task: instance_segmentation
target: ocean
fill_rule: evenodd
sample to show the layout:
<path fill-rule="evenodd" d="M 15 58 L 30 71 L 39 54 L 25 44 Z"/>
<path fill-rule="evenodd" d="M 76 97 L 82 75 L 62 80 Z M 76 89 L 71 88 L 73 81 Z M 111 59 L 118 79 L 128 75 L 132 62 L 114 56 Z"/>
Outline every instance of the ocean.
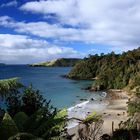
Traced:
<path fill-rule="evenodd" d="M 85 117 L 87 113 L 88 112 L 92 110 L 98 110 L 102 109 L 105 105 L 98 102 L 103 98 L 104 98 L 104 93 L 100 92 L 92 92 L 84 90 L 82 89 L 92 84 L 95 81 L 85 80 L 73 80 L 61 77 L 67 73 L 73 68 L 69 67 L 30 67 L 26 65 L 7 65 L 3 66 L 0 66 L 0 79 L 4 79 L 9 78 L 18 77 L 20 78 L 20 82 L 27 86 L 31 84 L 32 84 L 34 88 L 40 90 L 41 94 L 48 100 L 51 100 L 51 104 L 55 107 L 59 108 L 68 108 L 68 116 L 71 117 L 75 117 L 80 115 L 81 116 Z M 69 126 L 71 127 L 76 125 L 75 123 L 73 124 Z M 92 101 L 91 103 L 91 99 L 92 98 L 96 101 Z"/>

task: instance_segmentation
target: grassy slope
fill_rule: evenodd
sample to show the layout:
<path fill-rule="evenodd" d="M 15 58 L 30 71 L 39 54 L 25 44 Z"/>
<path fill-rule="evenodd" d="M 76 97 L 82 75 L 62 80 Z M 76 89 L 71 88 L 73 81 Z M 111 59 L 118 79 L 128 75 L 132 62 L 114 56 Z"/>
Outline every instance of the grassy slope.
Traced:
<path fill-rule="evenodd" d="M 75 65 L 79 60 L 80 62 L 80 59 L 74 58 L 59 58 L 61 59 L 57 59 L 50 61 L 38 63 L 36 63 L 29 66 L 35 66 L 33 67 L 38 66 L 42 66 L 51 67 L 55 66 L 53 67 L 57 66 L 61 67 L 65 67 L 69 66 L 67 67 L 71 66 L 70 67 Z"/>

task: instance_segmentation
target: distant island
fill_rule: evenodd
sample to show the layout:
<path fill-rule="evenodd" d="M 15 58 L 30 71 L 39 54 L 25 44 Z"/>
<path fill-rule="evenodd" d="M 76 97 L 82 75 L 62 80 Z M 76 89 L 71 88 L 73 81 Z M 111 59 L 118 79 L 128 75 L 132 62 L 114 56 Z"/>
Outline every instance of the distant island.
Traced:
<path fill-rule="evenodd" d="M 35 67 L 73 67 L 73 66 L 77 64 L 75 63 L 77 63 L 82 59 L 76 58 L 61 58 L 57 59 L 50 61 L 43 62 L 31 64 L 28 66 Z"/>

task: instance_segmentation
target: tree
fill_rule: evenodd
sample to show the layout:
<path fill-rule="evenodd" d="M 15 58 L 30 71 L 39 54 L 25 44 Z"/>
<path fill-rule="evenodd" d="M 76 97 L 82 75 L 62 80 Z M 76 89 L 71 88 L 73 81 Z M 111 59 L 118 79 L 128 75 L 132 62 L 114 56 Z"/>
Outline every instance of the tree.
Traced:
<path fill-rule="evenodd" d="M 65 129 L 66 123 L 66 116 L 67 112 L 66 109 L 62 110 L 58 110 L 50 105 L 50 101 L 47 102 L 43 97 L 38 90 L 33 90 L 32 86 L 26 87 L 24 86 L 23 85 L 21 89 L 16 83 L 13 84 L 8 81 L 10 80 L 4 80 L 4 82 L 9 83 L 14 86 L 10 86 L 10 88 L 8 88 L 7 83 L 5 87 L 5 84 L 1 85 L 1 91 L 4 93 L 5 91 L 9 93 L 11 93 L 6 96 L 5 95 L 5 100 L 7 107 L 5 111 L 1 110 L 0 113 L 0 136 L 3 140 L 7 140 L 8 138 L 11 140 L 16 140 L 20 139 L 27 140 L 31 140 L 34 138 L 38 138 L 42 140 L 46 140 L 59 139 L 65 135 L 66 133 Z M 2 89 L 3 89 L 5 90 L 3 92 Z M 15 81 L 13 82 L 17 82 L 17 80 Z"/>
<path fill-rule="evenodd" d="M 47 107 L 47 103 L 48 104 L 50 103 L 45 100 L 47 99 L 44 99 L 42 95 L 41 95 L 39 90 L 34 90 L 31 84 L 30 86 L 25 88 L 23 92 L 23 96 L 21 98 L 23 99 L 21 99 L 22 101 L 21 110 L 27 114 L 29 116 L 31 115 L 36 111 L 42 107 L 46 105 Z"/>
<path fill-rule="evenodd" d="M 126 88 L 130 90 L 134 89 L 135 87 L 140 85 L 140 58 L 139 56 L 140 52 L 140 48 L 139 48 L 131 51 L 129 51 L 119 55 L 112 52 L 108 54 L 94 55 L 89 55 L 86 59 L 85 57 L 82 61 L 78 62 L 68 74 L 68 77 L 74 79 L 92 79 L 96 77 L 95 86 L 100 87 L 98 86 L 103 85 L 104 87 L 104 89 L 117 88 L 121 89 Z M 99 88 L 94 88 L 97 89 Z"/>
<path fill-rule="evenodd" d="M 29 87 L 23 87 L 22 91 L 21 89 L 20 92 L 21 93 L 16 93 L 12 95 L 7 97 L 6 99 L 6 103 L 7 109 L 11 116 L 14 116 L 16 113 L 21 111 L 26 113 L 29 117 L 30 116 L 34 113 L 39 109 L 44 106 L 47 106 L 51 108 L 50 109 L 54 107 L 50 106 L 49 106 L 50 102 L 49 100 L 47 103 L 46 99 L 44 99 L 42 95 L 41 95 L 39 90 L 34 90 L 31 84 Z"/>
<path fill-rule="evenodd" d="M 11 117 L 8 113 L 5 113 L 5 114 L 0 124 L 0 138 L 3 140 L 7 140 L 9 137 L 18 133 L 18 129 L 15 123 Z"/>

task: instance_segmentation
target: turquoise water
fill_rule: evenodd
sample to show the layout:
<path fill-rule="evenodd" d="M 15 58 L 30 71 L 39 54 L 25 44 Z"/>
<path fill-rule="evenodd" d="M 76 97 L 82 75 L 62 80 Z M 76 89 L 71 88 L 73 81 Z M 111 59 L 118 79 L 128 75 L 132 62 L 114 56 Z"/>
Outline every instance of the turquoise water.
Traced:
<path fill-rule="evenodd" d="M 92 81 L 85 81 L 83 80 L 79 81 L 62 78 L 61 75 L 63 75 L 69 72 L 72 69 L 69 67 L 31 67 L 24 65 L 8 65 L 6 66 L 0 66 L 0 79 L 7 78 L 15 77 L 19 77 L 21 82 L 26 85 L 28 85 L 32 83 L 34 88 L 40 90 L 42 95 L 48 100 L 50 100 L 52 101 L 52 105 L 59 108 L 66 107 L 70 107 L 75 105 L 76 104 L 81 102 L 80 99 L 88 99 L 93 97 L 99 99 L 101 94 L 100 92 L 91 94 L 91 92 L 80 89 L 84 87 L 85 87 L 92 83 Z"/>

